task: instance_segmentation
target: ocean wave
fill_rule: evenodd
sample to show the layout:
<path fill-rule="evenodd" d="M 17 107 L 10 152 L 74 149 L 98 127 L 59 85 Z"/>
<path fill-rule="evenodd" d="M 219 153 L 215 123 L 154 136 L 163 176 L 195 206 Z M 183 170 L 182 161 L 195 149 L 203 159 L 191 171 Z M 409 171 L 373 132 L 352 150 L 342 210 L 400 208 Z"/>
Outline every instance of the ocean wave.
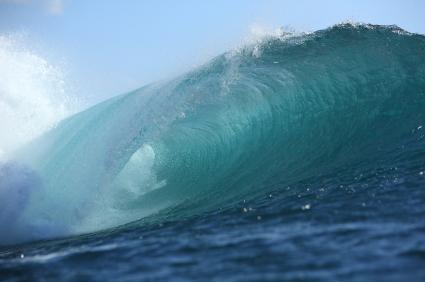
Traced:
<path fill-rule="evenodd" d="M 30 198 L 13 221 L 17 233 L 24 229 L 26 234 L 18 237 L 20 241 L 92 232 L 125 224 L 148 216 L 154 219 L 187 217 L 214 209 L 229 207 L 240 201 L 267 195 L 276 188 L 314 177 L 319 181 L 331 173 L 342 170 L 354 172 L 359 166 L 366 171 L 371 164 L 378 162 L 396 167 L 401 166 L 414 170 L 423 158 L 425 110 L 425 38 L 421 35 L 406 33 L 398 27 L 343 23 L 327 29 L 307 34 L 278 34 L 229 52 L 188 73 L 169 81 L 152 84 L 104 102 L 64 120 L 56 127 L 20 150 L 13 157 L 13 161 L 32 170 L 41 183 L 37 189 L 31 189 Z"/>

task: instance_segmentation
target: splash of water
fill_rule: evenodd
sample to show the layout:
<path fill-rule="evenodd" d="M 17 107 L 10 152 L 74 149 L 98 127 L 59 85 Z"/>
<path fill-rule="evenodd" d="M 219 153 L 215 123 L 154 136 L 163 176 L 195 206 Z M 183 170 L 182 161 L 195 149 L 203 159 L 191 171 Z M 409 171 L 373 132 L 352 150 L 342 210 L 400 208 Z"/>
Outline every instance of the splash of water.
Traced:
<path fill-rule="evenodd" d="M 0 35 L 0 160 L 6 160 L 8 155 L 19 147 L 50 129 L 60 120 L 67 116 L 70 112 L 69 105 L 66 94 L 66 87 L 63 73 L 60 68 L 51 64 L 47 60 L 30 49 L 27 46 L 19 35 Z"/>

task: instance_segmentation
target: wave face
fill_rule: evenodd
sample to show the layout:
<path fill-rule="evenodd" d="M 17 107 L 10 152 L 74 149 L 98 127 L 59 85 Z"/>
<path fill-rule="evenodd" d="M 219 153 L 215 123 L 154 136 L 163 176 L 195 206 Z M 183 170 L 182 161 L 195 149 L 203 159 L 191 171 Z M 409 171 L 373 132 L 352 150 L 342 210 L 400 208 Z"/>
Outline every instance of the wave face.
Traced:
<path fill-rule="evenodd" d="M 217 209 L 225 210 L 244 200 L 248 201 L 278 191 L 283 191 L 290 185 L 312 179 L 323 185 L 337 181 L 331 175 L 341 173 L 348 177 L 358 177 L 359 171 L 368 172 L 379 166 L 403 170 L 405 175 L 418 175 L 424 166 L 425 138 L 425 38 L 394 27 L 344 24 L 310 34 L 276 36 L 263 39 L 259 42 L 218 56 L 209 63 L 173 80 L 152 84 L 104 102 L 64 120 L 55 128 L 17 152 L 11 162 L 0 167 L 0 173 L 26 176 L 17 178 L 21 192 L 17 195 L 4 189 L 4 193 L 17 199 L 19 211 L 7 206 L 10 224 L 9 236 L 2 235 L 3 243 L 8 243 L 90 232 L 121 225 L 144 218 L 156 221 L 189 217 Z M 11 187 L 9 182 L 1 181 L 0 187 Z"/>

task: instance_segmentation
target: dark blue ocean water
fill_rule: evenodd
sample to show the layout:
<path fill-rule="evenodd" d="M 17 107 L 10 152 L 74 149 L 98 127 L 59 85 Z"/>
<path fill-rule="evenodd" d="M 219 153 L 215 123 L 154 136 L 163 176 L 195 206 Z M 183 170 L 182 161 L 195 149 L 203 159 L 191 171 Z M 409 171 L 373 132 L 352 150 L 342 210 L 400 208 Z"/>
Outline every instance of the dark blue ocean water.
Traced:
<path fill-rule="evenodd" d="M 18 187 L 19 194 L 9 193 L 20 207 L 19 214 L 8 206 L 0 211 L 9 216 L 1 228 L 0 281 L 199 281 L 425 281 L 425 37 L 407 32 L 393 26 L 356 25 L 344 24 L 314 33 L 267 38 L 258 43 L 222 55 L 205 65 L 171 81 L 153 84 L 105 102 L 66 120 L 16 155 L 14 164 L 4 164 L 0 170 L 3 176 L 15 181 L 0 181 L 0 188 Z"/>

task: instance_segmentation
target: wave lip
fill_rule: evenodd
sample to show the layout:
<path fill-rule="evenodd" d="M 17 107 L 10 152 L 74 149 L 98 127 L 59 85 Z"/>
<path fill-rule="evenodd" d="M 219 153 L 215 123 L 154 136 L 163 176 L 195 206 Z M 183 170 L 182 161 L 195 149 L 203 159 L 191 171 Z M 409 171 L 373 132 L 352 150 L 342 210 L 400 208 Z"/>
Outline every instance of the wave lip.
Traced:
<path fill-rule="evenodd" d="M 34 170 L 42 180 L 42 187 L 31 194 L 31 200 L 22 212 L 19 224 L 25 227 L 29 222 L 62 223 L 56 235 L 90 232 L 123 224 L 160 212 L 168 218 L 192 216 L 212 209 L 229 207 L 236 202 L 266 194 L 272 189 L 313 177 L 320 177 L 343 168 L 350 170 L 361 164 L 365 170 L 375 162 L 396 163 L 408 159 L 415 159 L 424 145 L 418 135 L 418 128 L 425 123 L 425 37 L 408 33 L 394 26 L 340 24 L 314 33 L 268 37 L 258 42 L 219 56 L 203 66 L 170 81 L 152 84 L 104 102 L 62 121 L 58 126 L 16 154 L 15 159 Z M 56 210 L 55 214 L 49 214 L 48 210 Z M 40 238 L 32 235 L 29 239 Z"/>

